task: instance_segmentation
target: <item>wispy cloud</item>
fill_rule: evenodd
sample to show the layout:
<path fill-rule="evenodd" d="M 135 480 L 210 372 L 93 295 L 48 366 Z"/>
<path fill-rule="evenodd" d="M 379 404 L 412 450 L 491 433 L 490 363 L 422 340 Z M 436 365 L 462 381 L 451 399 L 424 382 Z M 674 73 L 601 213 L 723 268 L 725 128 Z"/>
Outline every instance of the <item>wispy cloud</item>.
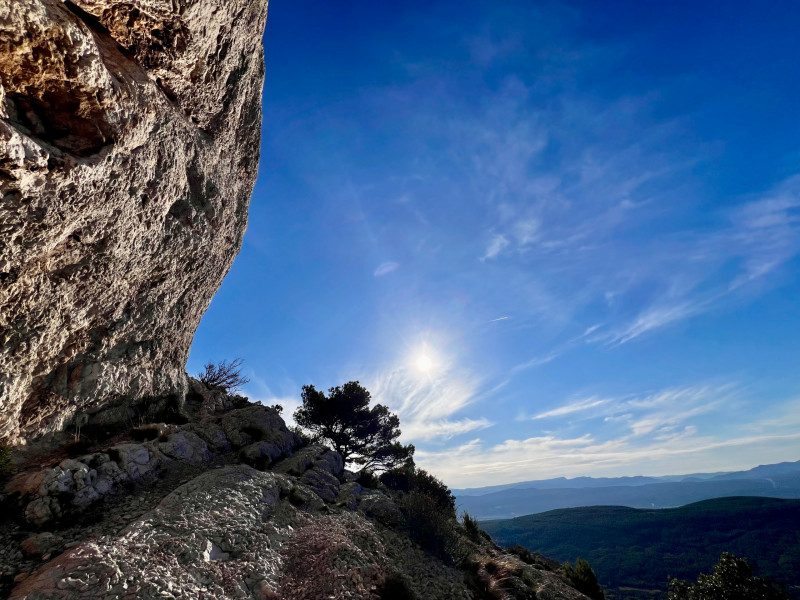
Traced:
<path fill-rule="evenodd" d="M 797 457 L 800 433 L 794 432 L 757 435 L 742 435 L 743 431 L 734 431 L 730 437 L 700 435 L 695 427 L 687 427 L 676 435 L 650 437 L 645 443 L 635 444 L 625 439 L 600 441 L 588 435 L 572 438 L 545 436 L 506 441 L 500 444 L 489 445 L 477 440 L 447 451 L 418 450 L 416 457 L 418 464 L 436 473 L 451 487 L 467 487 L 478 485 L 508 483 L 524 480 L 564 476 L 601 475 L 615 476 L 640 474 L 663 475 L 710 470 L 727 470 L 771 462 L 776 454 Z"/>
<path fill-rule="evenodd" d="M 428 422 L 420 420 L 412 420 L 407 424 L 403 424 L 402 430 L 405 438 L 409 440 L 420 440 L 424 441 L 431 440 L 445 441 L 449 440 L 455 436 L 478 430 L 485 429 L 492 426 L 492 422 L 485 418 L 477 419 L 443 420 Z"/>
<path fill-rule="evenodd" d="M 681 304 L 649 307 L 632 322 L 619 331 L 606 336 L 600 336 L 599 339 L 603 339 L 608 346 L 614 346 L 626 343 L 648 332 L 685 319 L 701 312 L 708 305 L 707 301 L 696 304 L 687 301 Z"/>
<path fill-rule="evenodd" d="M 543 356 L 535 357 L 523 363 L 516 365 L 509 370 L 509 374 L 513 375 L 532 368 L 544 365 L 558 358 L 564 351 L 553 351 Z"/>
<path fill-rule="evenodd" d="M 742 422 L 731 416 L 740 400 L 740 389 L 733 384 L 671 388 L 648 394 L 611 398 L 590 398 L 572 402 L 536 416 L 554 419 L 579 412 L 592 412 L 610 425 L 608 430 L 594 425 L 591 432 L 570 436 L 554 432 L 490 444 L 477 439 L 449 450 L 424 450 L 419 452 L 418 463 L 442 475 L 449 484 L 458 487 L 489 482 L 502 483 L 554 476 L 658 474 L 662 475 L 704 470 L 723 470 L 773 461 L 776 454 L 791 457 L 800 453 L 800 435 L 797 431 L 798 400 L 793 400 L 769 411 L 755 402 L 745 406 L 753 419 Z M 713 419 L 701 418 L 713 414 Z"/>
<path fill-rule="evenodd" d="M 483 260 L 496 258 L 510 243 L 508 239 L 503 235 L 494 234 L 488 243 L 486 250 L 481 260 Z"/>
<path fill-rule="evenodd" d="M 375 277 L 381 277 L 386 275 L 396 270 L 399 266 L 398 262 L 393 262 L 389 261 L 381 264 L 377 267 L 373 273 Z"/>
<path fill-rule="evenodd" d="M 760 197 L 729 209 L 721 215 L 721 224 L 715 229 L 687 234 L 668 240 L 660 254 L 645 256 L 653 264 L 646 276 L 660 278 L 665 297 L 644 308 L 633 320 L 607 335 L 594 338 L 612 347 L 629 342 L 644 334 L 699 315 L 714 309 L 732 295 L 759 293 L 770 288 L 766 278 L 800 253 L 800 175 L 794 175 Z"/>
<path fill-rule="evenodd" d="M 562 406 L 558 408 L 540 413 L 529 418 L 534 420 L 543 419 L 554 417 L 558 417 L 580 412 L 606 404 L 610 400 L 601 398 L 592 397 L 587 399 Z"/>
<path fill-rule="evenodd" d="M 377 374 L 364 378 L 376 401 L 385 404 L 398 414 L 402 424 L 403 438 L 408 441 L 445 441 L 455 436 L 490 427 L 493 423 L 486 418 L 454 418 L 458 413 L 477 400 L 479 396 L 480 380 L 463 371 L 456 369 L 440 358 L 432 373 L 421 373 L 408 364 L 400 364 Z"/>

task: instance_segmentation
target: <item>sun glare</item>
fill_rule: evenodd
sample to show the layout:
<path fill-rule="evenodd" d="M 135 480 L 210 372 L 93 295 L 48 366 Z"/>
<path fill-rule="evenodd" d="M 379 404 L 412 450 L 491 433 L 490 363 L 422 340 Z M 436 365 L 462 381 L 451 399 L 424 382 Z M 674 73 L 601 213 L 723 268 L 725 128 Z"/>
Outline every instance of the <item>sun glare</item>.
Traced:
<path fill-rule="evenodd" d="M 416 361 L 416 367 L 419 371 L 424 372 L 429 372 L 433 365 L 431 358 L 426 354 L 421 354 Z"/>

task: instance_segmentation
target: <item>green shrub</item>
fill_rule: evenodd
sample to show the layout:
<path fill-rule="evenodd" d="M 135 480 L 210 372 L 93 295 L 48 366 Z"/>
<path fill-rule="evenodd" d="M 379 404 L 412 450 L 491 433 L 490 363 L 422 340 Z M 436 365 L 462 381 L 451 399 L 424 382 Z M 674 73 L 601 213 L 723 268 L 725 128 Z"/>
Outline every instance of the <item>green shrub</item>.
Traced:
<path fill-rule="evenodd" d="M 772 584 L 769 580 L 754 576 L 752 569 L 746 559 L 737 557 L 729 553 L 723 553 L 711 574 L 699 574 L 696 584 L 675 579 L 671 579 L 668 599 L 673 600 L 788 600 L 787 594 Z"/>
<path fill-rule="evenodd" d="M 414 473 L 413 469 L 408 466 L 404 466 L 398 468 L 392 469 L 381 474 L 379 480 L 390 490 L 402 492 L 408 492 L 412 490 L 413 486 Z"/>
<path fill-rule="evenodd" d="M 574 568 L 569 562 L 564 565 L 564 575 L 573 587 L 593 600 L 605 600 L 605 594 L 600 585 L 594 572 L 588 562 L 581 558 L 577 558 Z"/>
<path fill-rule="evenodd" d="M 372 472 L 363 470 L 358 473 L 356 481 L 361 485 L 366 488 L 371 489 L 377 489 L 379 486 L 379 479 Z"/>
<path fill-rule="evenodd" d="M 455 516 L 455 498 L 447 486 L 440 480 L 425 470 L 416 468 L 413 461 L 408 461 L 405 465 L 385 472 L 380 477 L 381 483 L 391 490 L 401 492 L 417 492 L 429 497 L 442 509 L 450 515 Z"/>
<path fill-rule="evenodd" d="M 454 519 L 455 515 L 455 498 L 449 488 L 440 480 L 433 475 L 422 469 L 416 469 L 414 474 L 413 483 L 413 490 L 433 499 L 437 506 L 446 511 L 448 516 Z"/>
<path fill-rule="evenodd" d="M 544 558 L 540 553 L 532 552 L 528 549 L 518 544 L 505 550 L 516 556 L 525 563 L 529 565 L 534 565 L 539 568 L 549 571 L 552 571 L 559 566 L 557 562 L 551 559 Z"/>
<path fill-rule="evenodd" d="M 457 527 L 457 522 L 453 514 L 443 509 L 436 499 L 419 491 L 413 491 L 400 495 L 397 502 L 406 519 L 410 537 L 422 547 L 431 553 L 448 561 L 453 561 L 457 551 L 459 538 Z"/>
<path fill-rule="evenodd" d="M 299 437 L 301 441 L 302 447 L 305 447 L 312 444 L 312 443 L 316 443 L 317 440 L 308 434 L 308 433 L 298 426 L 297 425 L 288 427 L 289 430 L 294 433 Z"/>
<path fill-rule="evenodd" d="M 477 543 L 480 542 L 482 530 L 480 528 L 476 519 L 472 517 L 465 511 L 462 516 L 464 527 L 468 538 Z"/>

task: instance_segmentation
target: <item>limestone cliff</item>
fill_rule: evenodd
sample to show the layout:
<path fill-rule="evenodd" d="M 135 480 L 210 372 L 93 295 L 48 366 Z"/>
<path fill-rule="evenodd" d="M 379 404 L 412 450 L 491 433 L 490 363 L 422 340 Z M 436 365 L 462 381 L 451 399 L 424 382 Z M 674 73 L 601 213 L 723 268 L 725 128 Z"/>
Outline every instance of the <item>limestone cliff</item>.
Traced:
<path fill-rule="evenodd" d="M 0 0 L 0 442 L 19 444 L 32 435 L 62 429 L 78 409 L 87 411 L 114 399 L 184 391 L 186 384 L 184 369 L 192 337 L 202 315 L 241 246 L 250 195 L 257 175 L 264 68 L 262 40 L 268 0 Z"/>

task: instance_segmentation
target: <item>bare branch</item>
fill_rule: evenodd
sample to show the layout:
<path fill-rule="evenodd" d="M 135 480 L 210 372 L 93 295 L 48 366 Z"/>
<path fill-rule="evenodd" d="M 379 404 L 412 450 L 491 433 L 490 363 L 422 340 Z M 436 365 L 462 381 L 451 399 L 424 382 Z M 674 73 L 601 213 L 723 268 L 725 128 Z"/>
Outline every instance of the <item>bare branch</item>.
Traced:
<path fill-rule="evenodd" d="M 216 387 L 220 387 L 230 394 L 241 391 L 242 386 L 250 381 L 248 377 L 244 376 L 241 372 L 241 367 L 244 361 L 239 357 L 229 363 L 225 360 L 216 364 L 209 362 L 205 365 L 204 370 L 197 374 L 198 380 L 209 388 Z"/>

